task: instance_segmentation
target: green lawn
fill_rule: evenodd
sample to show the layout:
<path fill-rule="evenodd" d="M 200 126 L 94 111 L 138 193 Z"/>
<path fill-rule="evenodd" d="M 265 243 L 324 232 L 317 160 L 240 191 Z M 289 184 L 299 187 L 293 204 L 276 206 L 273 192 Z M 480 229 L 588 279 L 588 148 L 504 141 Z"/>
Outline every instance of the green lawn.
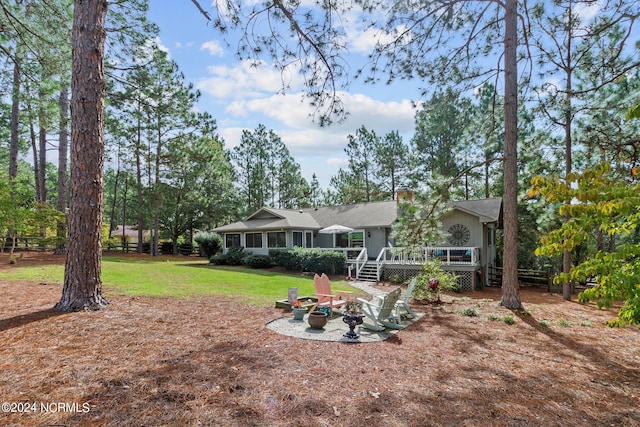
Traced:
<path fill-rule="evenodd" d="M 102 268 L 102 279 L 106 295 L 115 294 L 176 297 L 187 298 L 203 295 L 221 296 L 241 299 L 248 304 L 260 306 L 273 306 L 277 299 L 286 299 L 288 287 L 297 287 L 299 295 L 314 295 L 313 278 L 297 274 L 285 274 L 256 269 L 221 266 L 210 266 L 206 261 L 187 258 L 178 261 L 152 258 L 141 260 L 122 257 L 103 257 Z M 35 267 L 20 267 L 5 271 L 0 271 L 0 281 L 14 281 L 23 280 L 50 283 L 63 283 L 64 265 L 43 265 Z M 332 281 L 332 287 L 336 289 L 359 291 L 347 285 L 345 281 Z"/>

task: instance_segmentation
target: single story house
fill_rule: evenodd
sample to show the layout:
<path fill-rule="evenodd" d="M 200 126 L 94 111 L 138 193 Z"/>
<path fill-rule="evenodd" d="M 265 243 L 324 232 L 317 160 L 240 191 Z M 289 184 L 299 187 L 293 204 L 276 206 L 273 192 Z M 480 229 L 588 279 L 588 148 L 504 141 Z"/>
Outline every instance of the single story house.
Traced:
<path fill-rule="evenodd" d="M 117 225 L 115 229 L 110 232 L 112 237 L 121 239 L 122 245 L 127 245 L 129 244 L 134 245 L 138 245 L 138 230 L 136 226 L 122 225 Z M 148 242 L 150 239 L 150 230 L 143 230 L 142 237 L 143 235 L 143 242 Z"/>
<path fill-rule="evenodd" d="M 448 214 L 442 219 L 442 223 L 449 236 L 446 245 L 426 246 L 417 250 L 396 247 L 391 234 L 392 227 L 398 218 L 398 201 L 387 201 L 309 208 L 294 210 L 263 207 L 243 220 L 213 229 L 223 235 L 224 250 L 239 245 L 256 254 L 268 254 L 269 249 L 298 247 L 331 249 L 346 252 L 350 274 L 364 280 L 378 280 L 396 275 L 405 280 L 420 271 L 420 265 L 428 258 L 440 258 L 445 268 L 458 274 L 463 289 L 475 289 L 487 282 L 488 267 L 496 265 L 495 232 L 502 224 L 502 198 L 489 199 L 451 202 Z M 333 225 L 340 225 L 351 230 L 326 234 L 322 230 Z"/>

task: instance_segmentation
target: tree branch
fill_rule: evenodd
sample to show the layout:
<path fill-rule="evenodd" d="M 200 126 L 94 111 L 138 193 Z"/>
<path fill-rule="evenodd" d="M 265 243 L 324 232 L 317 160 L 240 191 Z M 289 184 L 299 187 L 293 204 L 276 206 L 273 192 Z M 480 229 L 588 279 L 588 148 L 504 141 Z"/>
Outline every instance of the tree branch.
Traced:
<path fill-rule="evenodd" d="M 201 6 L 197 0 L 191 0 L 198 9 L 203 16 L 208 20 L 206 21 L 211 21 L 211 17 L 209 13 L 201 7 Z"/>

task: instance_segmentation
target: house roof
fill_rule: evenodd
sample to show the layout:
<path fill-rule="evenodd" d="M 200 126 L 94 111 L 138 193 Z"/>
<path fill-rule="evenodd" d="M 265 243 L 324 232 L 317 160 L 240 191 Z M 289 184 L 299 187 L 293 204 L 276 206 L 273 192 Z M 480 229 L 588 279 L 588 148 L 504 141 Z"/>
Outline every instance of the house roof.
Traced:
<path fill-rule="evenodd" d="M 243 220 L 213 229 L 217 232 L 240 232 L 252 230 L 297 229 L 317 230 L 336 224 L 354 228 L 390 227 L 397 219 L 397 201 L 383 201 L 381 202 L 374 202 L 300 209 L 298 210 L 278 209 L 263 207 Z M 501 221 L 502 203 L 501 198 L 454 202 L 449 205 L 453 209 L 458 209 L 478 217 L 480 222 L 497 222 Z"/>
<path fill-rule="evenodd" d="M 380 202 L 374 202 L 312 208 L 303 209 L 303 211 L 311 214 L 322 228 L 337 224 L 352 228 L 381 227 L 389 227 L 397 220 L 397 206 L 396 201 L 384 201 Z"/>
<path fill-rule="evenodd" d="M 136 226 L 131 226 L 125 225 L 124 228 L 124 233 L 123 230 L 122 225 L 117 225 L 115 229 L 111 231 L 113 236 L 117 235 L 122 236 L 123 234 L 126 236 L 133 237 L 137 237 L 138 235 L 138 230 Z M 143 236 L 148 236 L 149 234 L 149 230 L 143 230 Z"/>
<path fill-rule="evenodd" d="M 221 232 L 228 232 L 254 230 L 281 229 L 297 229 L 318 230 L 331 225 L 337 224 L 353 228 L 376 227 L 389 227 L 397 218 L 396 201 L 385 201 L 383 202 L 375 202 L 301 209 L 297 210 L 276 209 L 263 207 L 243 220 L 223 226 L 215 228 L 214 231 Z"/>
<path fill-rule="evenodd" d="M 452 209 L 460 210 L 478 217 L 480 222 L 485 223 L 496 222 L 501 223 L 502 219 L 502 199 L 499 197 L 495 198 L 451 202 L 449 206 Z"/>
<path fill-rule="evenodd" d="M 288 229 L 292 228 L 309 229 L 313 230 L 322 228 L 312 215 L 301 210 L 293 210 L 275 209 L 263 207 L 248 217 L 241 221 L 215 228 L 214 231 L 221 232 L 225 232 L 255 230 Z"/>

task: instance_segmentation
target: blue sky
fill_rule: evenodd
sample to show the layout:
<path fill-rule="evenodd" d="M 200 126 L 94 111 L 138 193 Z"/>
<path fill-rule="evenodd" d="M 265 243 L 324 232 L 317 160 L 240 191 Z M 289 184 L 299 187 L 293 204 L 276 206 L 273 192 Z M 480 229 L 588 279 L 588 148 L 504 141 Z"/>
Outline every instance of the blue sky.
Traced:
<path fill-rule="evenodd" d="M 399 82 L 391 86 L 365 84 L 359 81 L 351 81 L 349 92 L 341 95 L 350 115 L 345 122 L 322 129 L 308 117 L 313 110 L 301 102 L 302 81 L 293 75 L 291 89 L 285 94 L 277 94 L 281 86 L 281 74 L 268 63 L 259 69 L 255 69 L 238 60 L 235 54 L 236 41 L 228 38 L 229 47 L 218 31 L 211 26 L 189 0 L 151 0 L 149 19 L 160 27 L 160 45 L 169 52 L 171 59 L 177 62 L 187 81 L 192 83 L 202 94 L 198 109 L 209 112 L 217 121 L 219 134 L 223 137 L 227 148 L 237 145 L 243 129 L 253 130 L 261 123 L 278 134 L 301 167 L 303 176 L 309 180 L 316 174 L 323 188 L 327 188 L 331 177 L 348 162 L 344 152 L 349 134 L 354 134 L 362 125 L 382 136 L 392 131 L 399 131 L 407 144 L 413 134 L 415 111 L 412 101 L 418 101 L 419 82 Z M 373 47 L 373 37 L 365 31 L 359 31 L 355 23 L 348 37 L 350 54 L 349 61 L 354 71 Z M 209 11 L 213 10 L 207 0 L 201 0 L 200 4 Z"/>

